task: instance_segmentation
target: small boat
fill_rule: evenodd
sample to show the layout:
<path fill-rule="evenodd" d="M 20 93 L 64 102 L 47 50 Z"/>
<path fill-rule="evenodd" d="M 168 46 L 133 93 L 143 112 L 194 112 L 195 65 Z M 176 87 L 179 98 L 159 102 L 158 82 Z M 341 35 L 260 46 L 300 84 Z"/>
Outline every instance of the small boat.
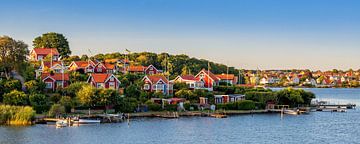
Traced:
<path fill-rule="evenodd" d="M 299 111 L 297 110 L 284 110 L 284 114 L 293 115 L 298 115 L 299 113 Z"/>
<path fill-rule="evenodd" d="M 74 121 L 74 123 L 83 124 L 97 124 L 101 123 L 101 120 L 97 120 L 87 119 L 78 119 L 78 121 Z"/>
<path fill-rule="evenodd" d="M 56 123 L 56 128 L 60 128 L 65 127 L 69 124 L 68 123 L 66 120 L 58 120 Z"/>
<path fill-rule="evenodd" d="M 227 118 L 227 115 L 221 114 L 212 114 L 209 116 L 216 118 Z"/>

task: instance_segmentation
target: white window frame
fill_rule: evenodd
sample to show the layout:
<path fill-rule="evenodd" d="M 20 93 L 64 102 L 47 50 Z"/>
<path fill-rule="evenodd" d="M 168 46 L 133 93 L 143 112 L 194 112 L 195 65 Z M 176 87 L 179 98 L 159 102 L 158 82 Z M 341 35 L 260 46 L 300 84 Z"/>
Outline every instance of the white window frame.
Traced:
<path fill-rule="evenodd" d="M 97 68 L 97 72 L 102 72 L 102 68 Z"/>
<path fill-rule="evenodd" d="M 150 84 L 144 84 L 144 90 L 149 90 L 150 88 Z"/>
<path fill-rule="evenodd" d="M 51 82 L 45 82 L 46 86 L 45 88 L 50 89 L 54 88 L 53 87 L 53 83 Z"/>
<path fill-rule="evenodd" d="M 38 61 L 43 60 L 43 56 L 42 55 L 39 55 L 38 57 L 37 55 L 37 59 L 40 60 Z"/>
<path fill-rule="evenodd" d="M 105 88 L 105 87 L 104 83 L 97 83 L 96 86 L 98 88 Z"/>
<path fill-rule="evenodd" d="M 56 81 L 56 84 L 57 88 L 62 87 L 64 83 L 63 81 Z"/>
<path fill-rule="evenodd" d="M 115 87 L 115 82 L 109 82 L 109 88 L 111 89 L 115 89 L 116 85 Z"/>

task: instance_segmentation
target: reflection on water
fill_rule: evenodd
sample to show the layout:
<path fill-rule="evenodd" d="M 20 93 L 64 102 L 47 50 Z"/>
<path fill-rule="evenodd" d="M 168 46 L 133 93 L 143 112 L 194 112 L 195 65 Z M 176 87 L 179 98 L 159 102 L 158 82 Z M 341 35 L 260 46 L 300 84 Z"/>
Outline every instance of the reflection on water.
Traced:
<path fill-rule="evenodd" d="M 111 124 L 91 125 L 76 127 L 70 127 L 59 129 L 46 125 L 39 125 L 28 127 L 0 127 L 0 143 L 8 143 L 12 144 L 23 143 L 43 144 L 54 143 L 146 143 L 177 143 L 181 144 L 186 143 L 247 143 L 359 143 L 360 139 L 359 135 L 360 131 L 360 111 L 356 110 L 350 110 L 346 113 L 315 112 L 308 115 L 294 116 L 286 116 L 281 120 L 278 114 L 243 115 L 239 116 L 234 116 L 224 119 L 220 119 L 197 117 L 174 119 L 151 119 L 147 118 L 131 120 L 130 126 L 126 123 Z M 315 92 L 320 100 L 330 99 L 339 101 L 359 103 L 360 97 L 360 89 L 306 89 Z"/>

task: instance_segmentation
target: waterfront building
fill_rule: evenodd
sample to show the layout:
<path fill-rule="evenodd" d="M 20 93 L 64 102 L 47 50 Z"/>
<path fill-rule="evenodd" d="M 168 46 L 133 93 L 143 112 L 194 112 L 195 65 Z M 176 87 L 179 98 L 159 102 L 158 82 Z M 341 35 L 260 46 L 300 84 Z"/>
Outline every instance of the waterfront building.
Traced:
<path fill-rule="evenodd" d="M 209 91 L 213 91 L 213 86 L 215 86 L 219 85 L 219 83 L 220 79 L 215 75 L 211 72 L 207 70 L 203 69 L 194 77 L 204 84 L 202 89 L 207 89 Z"/>

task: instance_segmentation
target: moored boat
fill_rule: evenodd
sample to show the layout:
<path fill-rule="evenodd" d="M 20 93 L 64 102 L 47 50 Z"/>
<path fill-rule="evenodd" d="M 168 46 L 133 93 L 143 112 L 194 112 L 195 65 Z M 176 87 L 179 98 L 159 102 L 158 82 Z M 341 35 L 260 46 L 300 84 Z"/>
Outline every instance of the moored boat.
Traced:
<path fill-rule="evenodd" d="M 97 124 L 101 123 L 101 120 L 86 119 L 79 119 L 76 121 L 74 121 L 74 123 L 83 124 Z"/>
<path fill-rule="evenodd" d="M 69 123 L 65 120 L 58 120 L 56 123 L 56 127 L 59 128 L 66 127 L 68 124 Z"/>

